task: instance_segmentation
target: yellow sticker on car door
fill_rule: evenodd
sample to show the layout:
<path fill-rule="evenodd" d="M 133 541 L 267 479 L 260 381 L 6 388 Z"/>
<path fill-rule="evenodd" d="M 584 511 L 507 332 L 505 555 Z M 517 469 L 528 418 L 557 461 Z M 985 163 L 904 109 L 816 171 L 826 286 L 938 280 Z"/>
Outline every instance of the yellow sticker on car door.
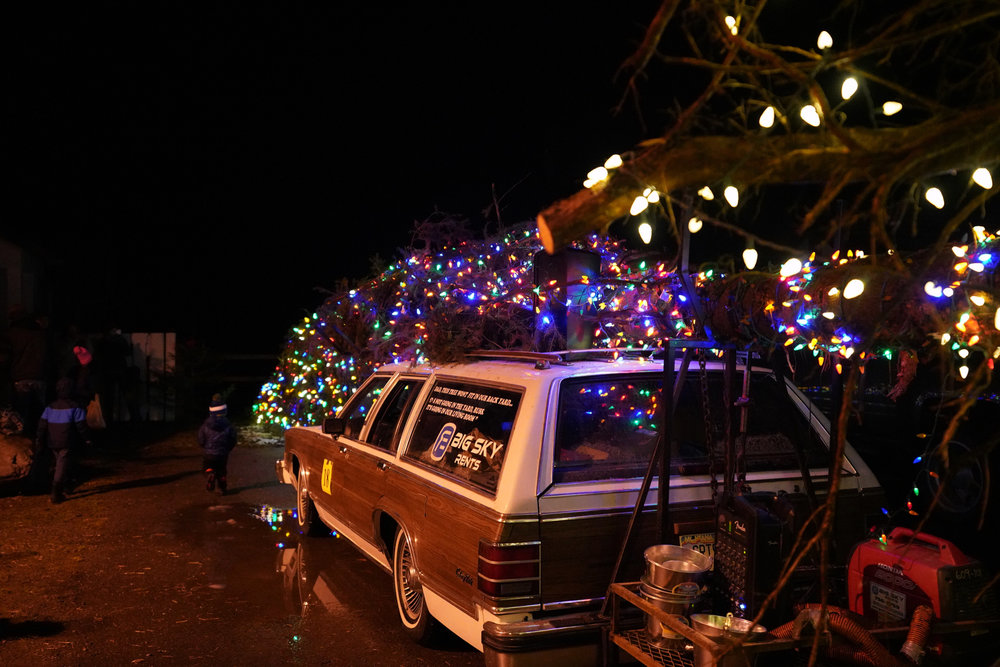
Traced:
<path fill-rule="evenodd" d="M 332 461 L 324 458 L 321 481 L 321 487 L 323 491 L 328 494 L 331 494 L 332 472 Z"/>

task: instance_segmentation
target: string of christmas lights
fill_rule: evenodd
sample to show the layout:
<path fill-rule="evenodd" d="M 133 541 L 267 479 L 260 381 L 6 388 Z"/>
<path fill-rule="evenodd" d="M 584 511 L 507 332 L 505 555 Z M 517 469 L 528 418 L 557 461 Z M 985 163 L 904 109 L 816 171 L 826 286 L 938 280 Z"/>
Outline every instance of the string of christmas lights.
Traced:
<path fill-rule="evenodd" d="M 812 353 L 821 366 L 851 358 L 863 360 L 874 354 L 890 355 L 934 341 L 954 353 L 960 376 L 965 379 L 975 358 L 982 358 L 991 371 L 1000 353 L 1000 316 L 993 278 L 999 253 L 997 236 L 978 230 L 974 245 L 953 248 L 956 261 L 930 266 L 915 289 L 913 278 L 859 252 L 789 260 L 775 273 L 746 271 L 728 275 L 707 271 L 689 276 L 695 293 L 688 293 L 678 272 L 664 263 L 632 258 L 622 242 L 594 235 L 574 246 L 600 255 L 600 275 L 571 282 L 579 292 L 568 301 L 566 284 L 533 284 L 533 259 L 541 247 L 534 225 L 521 225 L 489 240 L 464 242 L 442 251 L 411 254 L 361 286 L 332 296 L 290 331 L 287 345 L 271 378 L 263 386 L 253 409 L 258 423 L 283 427 L 316 424 L 336 411 L 374 369 L 389 362 L 442 363 L 459 359 L 462 352 L 481 347 L 561 349 L 565 342 L 554 330 L 554 308 L 573 309 L 593 324 L 592 346 L 596 348 L 639 348 L 662 345 L 664 340 L 702 336 L 696 313 L 703 313 L 704 333 L 719 343 L 753 346 L 779 346 Z M 492 335 L 504 328 L 506 342 Z"/>

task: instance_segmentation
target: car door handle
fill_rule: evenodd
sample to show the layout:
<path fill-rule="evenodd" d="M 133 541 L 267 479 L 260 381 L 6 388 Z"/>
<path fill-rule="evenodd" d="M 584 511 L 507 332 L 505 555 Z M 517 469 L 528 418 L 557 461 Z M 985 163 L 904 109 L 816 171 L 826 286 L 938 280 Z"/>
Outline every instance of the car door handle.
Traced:
<path fill-rule="evenodd" d="M 386 470 L 389 466 L 388 462 L 381 460 L 376 464 L 379 470 Z"/>
<path fill-rule="evenodd" d="M 347 447 L 342 445 L 341 447 L 340 445 L 339 452 L 342 454 L 346 454 L 348 450 L 348 448 Z"/>

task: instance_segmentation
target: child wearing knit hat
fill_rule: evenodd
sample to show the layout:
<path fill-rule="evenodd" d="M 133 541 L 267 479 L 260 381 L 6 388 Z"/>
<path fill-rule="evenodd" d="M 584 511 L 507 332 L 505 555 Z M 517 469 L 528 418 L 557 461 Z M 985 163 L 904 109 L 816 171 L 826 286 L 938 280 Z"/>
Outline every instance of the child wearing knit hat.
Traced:
<path fill-rule="evenodd" d="M 198 442 L 203 450 L 203 468 L 206 481 L 206 489 L 211 492 L 217 488 L 223 496 L 227 491 L 227 467 L 229 454 L 236 444 L 236 431 L 227 418 L 227 406 L 220 394 L 214 394 L 210 403 L 208 415 L 200 427 L 197 436 Z"/>

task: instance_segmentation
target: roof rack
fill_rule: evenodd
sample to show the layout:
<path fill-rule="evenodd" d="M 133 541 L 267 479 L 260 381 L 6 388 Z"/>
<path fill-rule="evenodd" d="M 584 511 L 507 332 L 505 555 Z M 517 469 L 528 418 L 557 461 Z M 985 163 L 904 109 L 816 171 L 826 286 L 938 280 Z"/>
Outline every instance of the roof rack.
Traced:
<path fill-rule="evenodd" d="M 567 361 L 563 359 L 559 353 L 548 353 L 519 350 L 475 350 L 466 353 L 466 356 L 484 359 L 496 359 L 518 361 L 526 361 L 535 363 L 535 368 L 540 370 L 548 368 L 552 365 L 568 365 Z"/>
<path fill-rule="evenodd" d="M 599 348 L 566 350 L 547 352 L 539 352 L 523 350 L 476 350 L 466 353 L 469 357 L 484 359 L 492 359 L 533 362 L 538 369 L 548 368 L 552 365 L 568 365 L 575 360 L 603 360 L 612 361 L 623 357 L 632 358 L 640 357 L 651 358 L 662 357 L 663 349 L 648 347 L 643 348 Z"/>

